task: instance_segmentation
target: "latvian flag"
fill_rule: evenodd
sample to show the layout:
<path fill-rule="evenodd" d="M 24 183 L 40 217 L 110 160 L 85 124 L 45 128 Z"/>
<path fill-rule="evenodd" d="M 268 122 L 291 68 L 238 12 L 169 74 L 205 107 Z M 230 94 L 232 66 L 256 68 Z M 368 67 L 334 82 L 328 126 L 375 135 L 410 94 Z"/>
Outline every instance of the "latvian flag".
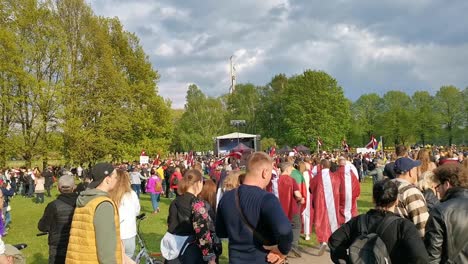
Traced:
<path fill-rule="evenodd" d="M 366 146 L 367 149 L 373 148 L 371 149 L 376 149 L 378 145 L 378 143 L 374 136 L 375 135 L 372 135 L 370 141 Z"/>
<path fill-rule="evenodd" d="M 322 142 L 319 136 L 317 139 L 317 143 L 320 148 L 322 146 Z"/>
<path fill-rule="evenodd" d="M 349 152 L 349 146 L 346 141 L 347 140 L 343 140 L 342 143 L 342 145 L 343 151 L 348 152 Z"/>
<path fill-rule="evenodd" d="M 274 145 L 273 148 L 272 146 L 269 153 L 270 157 L 274 157 L 276 153 L 276 149 Z"/>

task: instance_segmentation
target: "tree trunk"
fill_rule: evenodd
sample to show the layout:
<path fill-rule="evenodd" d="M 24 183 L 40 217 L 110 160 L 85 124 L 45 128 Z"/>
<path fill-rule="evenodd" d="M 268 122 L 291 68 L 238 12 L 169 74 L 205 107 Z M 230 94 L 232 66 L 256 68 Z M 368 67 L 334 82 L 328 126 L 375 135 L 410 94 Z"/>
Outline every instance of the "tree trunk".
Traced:
<path fill-rule="evenodd" d="M 447 128 L 449 135 L 449 146 L 453 145 L 452 144 L 453 138 L 452 129 L 452 125 L 448 125 Z"/>
<path fill-rule="evenodd" d="M 27 168 L 31 168 L 32 162 L 32 156 L 29 150 L 27 150 L 23 156 L 23 157 L 25 161 L 25 165 Z"/>

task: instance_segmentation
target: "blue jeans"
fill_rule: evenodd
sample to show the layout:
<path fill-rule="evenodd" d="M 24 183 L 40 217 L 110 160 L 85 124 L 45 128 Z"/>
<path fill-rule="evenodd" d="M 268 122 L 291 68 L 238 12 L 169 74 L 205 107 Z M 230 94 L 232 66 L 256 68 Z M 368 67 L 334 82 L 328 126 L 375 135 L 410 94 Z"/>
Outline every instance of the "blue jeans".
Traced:
<path fill-rule="evenodd" d="M 138 199 L 140 196 L 141 188 L 141 184 L 131 184 L 132 189 L 136 192 Z"/>
<path fill-rule="evenodd" d="M 159 206 L 158 197 L 159 199 L 160 194 L 158 194 L 150 193 L 151 199 L 153 210 L 154 211 L 156 211 Z"/>
<path fill-rule="evenodd" d="M 10 211 L 7 210 L 7 207 L 4 207 L 3 210 L 5 218 L 4 226 L 5 228 L 8 227 L 8 226 L 11 221 L 11 216 Z"/>

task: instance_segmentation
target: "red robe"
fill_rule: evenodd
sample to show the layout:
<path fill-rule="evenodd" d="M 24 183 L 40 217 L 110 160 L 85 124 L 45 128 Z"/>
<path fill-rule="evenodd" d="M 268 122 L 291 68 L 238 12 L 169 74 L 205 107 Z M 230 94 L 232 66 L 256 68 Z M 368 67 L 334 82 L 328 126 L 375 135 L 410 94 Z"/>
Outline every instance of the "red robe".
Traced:
<path fill-rule="evenodd" d="M 295 180 L 291 177 L 287 175 L 281 175 L 278 180 L 278 188 L 279 200 L 283 210 L 288 218 L 291 222 L 294 215 L 299 215 L 300 211 L 297 200 L 295 199 L 294 194 L 295 191 L 299 191 L 299 188 Z"/>
<path fill-rule="evenodd" d="M 332 233 L 339 227 L 339 223 L 341 222 L 339 212 L 339 200 L 340 178 L 335 173 L 331 173 L 329 169 L 323 169 L 312 179 L 311 189 L 312 203 L 314 210 L 314 217 L 313 221 L 317 238 L 319 243 L 327 242 Z"/>
<path fill-rule="evenodd" d="M 353 164 L 346 164 L 345 166 L 341 166 L 337 172 L 340 178 L 341 183 L 340 186 L 340 217 L 343 222 L 339 225 L 346 223 L 353 217 L 358 215 L 357 203 L 357 199 L 360 195 L 360 184 L 357 171 Z"/>

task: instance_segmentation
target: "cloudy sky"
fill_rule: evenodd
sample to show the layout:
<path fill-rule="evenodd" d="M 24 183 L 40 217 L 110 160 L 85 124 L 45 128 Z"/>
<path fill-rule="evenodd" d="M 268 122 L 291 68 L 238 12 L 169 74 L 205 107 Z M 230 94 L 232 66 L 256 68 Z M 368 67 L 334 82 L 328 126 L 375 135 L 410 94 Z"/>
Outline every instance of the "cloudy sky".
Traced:
<path fill-rule="evenodd" d="M 149 0 L 88 0 L 96 14 L 108 17 L 119 17 L 127 30 L 137 34 L 154 67 L 160 73 L 159 94 L 173 101 L 173 108 L 183 108 L 188 84 L 195 83 L 208 95 L 216 96 L 229 92 L 229 57 L 234 54 L 238 82 L 265 85 L 276 73 L 298 74 L 307 69 L 324 70 L 333 76 L 343 88 L 347 97 L 355 101 L 361 94 L 375 92 L 382 94 L 389 90 L 400 90 L 411 94 L 417 90 L 427 90 L 434 94 L 441 85 L 451 84 L 463 89 L 468 83 L 468 0 L 442 0 L 332 0 L 328 1 L 310 0 Z"/>

